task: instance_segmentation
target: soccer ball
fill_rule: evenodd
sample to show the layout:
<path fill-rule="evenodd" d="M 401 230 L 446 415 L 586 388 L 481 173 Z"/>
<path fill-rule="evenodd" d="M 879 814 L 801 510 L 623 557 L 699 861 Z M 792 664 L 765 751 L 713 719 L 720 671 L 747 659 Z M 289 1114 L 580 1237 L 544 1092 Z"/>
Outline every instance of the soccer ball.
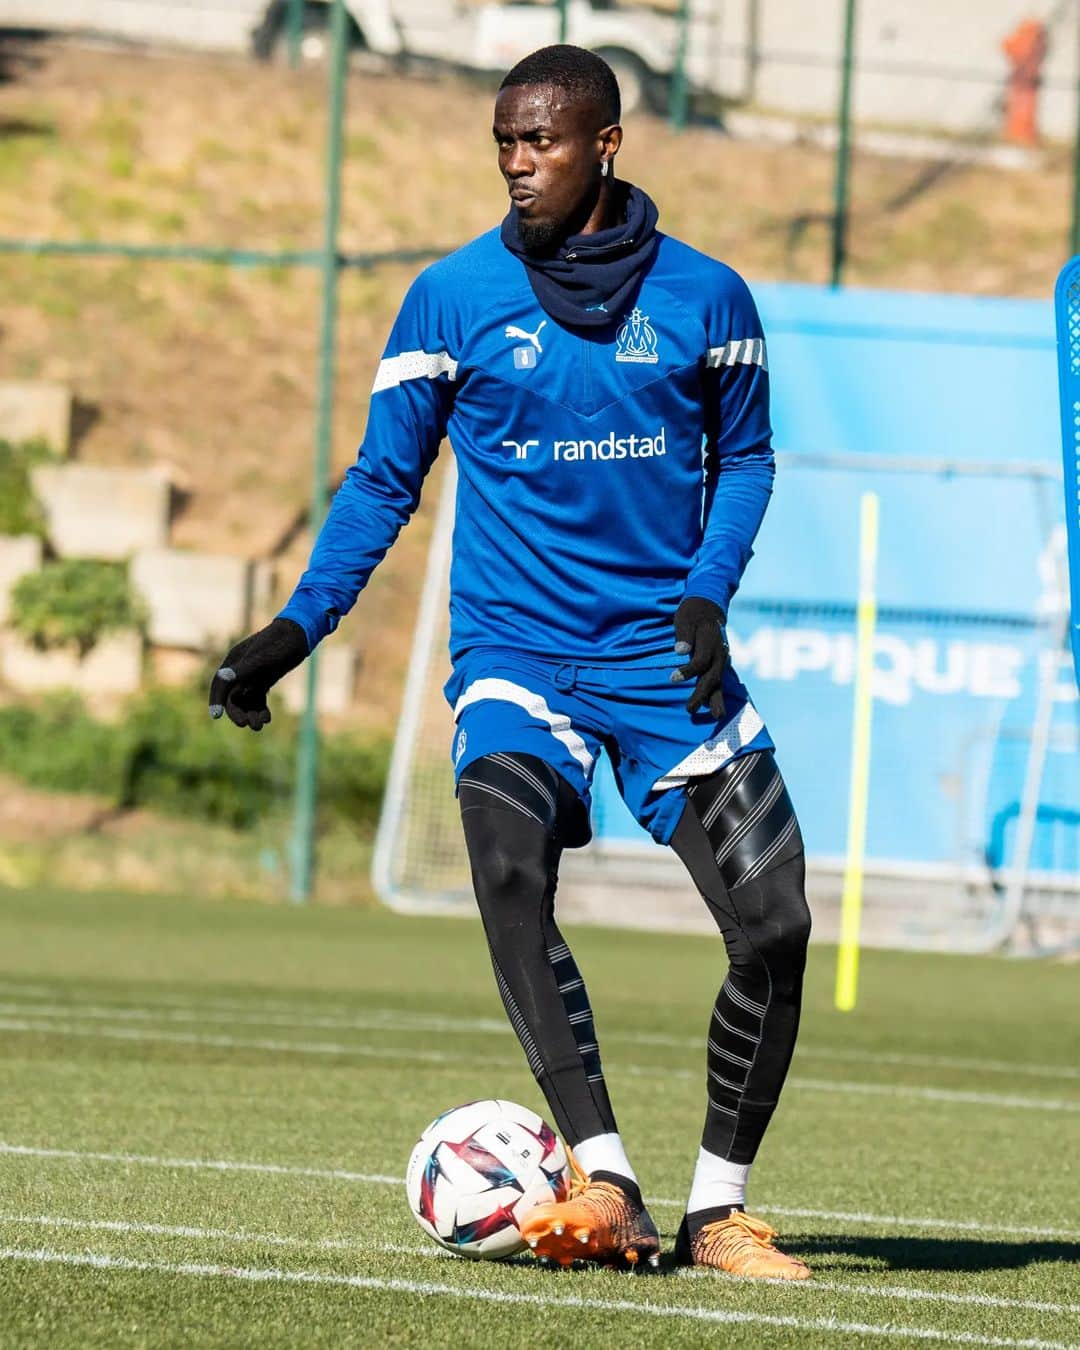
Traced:
<path fill-rule="evenodd" d="M 426 1128 L 412 1153 L 405 1178 L 409 1206 L 423 1230 L 444 1248 L 456 1254 L 477 1259 L 499 1259 L 512 1255 L 525 1247 L 518 1224 L 536 1204 L 566 1199 L 570 1177 L 565 1149 L 551 1127 L 536 1113 L 512 1102 L 492 1099 L 471 1102 L 443 1113 Z"/>

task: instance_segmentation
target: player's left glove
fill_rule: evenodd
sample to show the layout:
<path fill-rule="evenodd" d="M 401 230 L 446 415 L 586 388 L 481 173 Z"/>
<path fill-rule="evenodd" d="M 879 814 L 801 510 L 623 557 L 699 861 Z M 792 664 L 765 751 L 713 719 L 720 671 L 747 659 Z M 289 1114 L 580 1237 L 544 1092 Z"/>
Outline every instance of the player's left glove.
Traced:
<path fill-rule="evenodd" d="M 693 713 L 706 704 L 714 717 L 721 719 L 726 711 L 722 689 L 723 676 L 730 663 L 730 654 L 725 632 L 726 614 L 717 604 L 703 597 L 689 596 L 681 602 L 674 617 L 676 654 L 691 656 L 688 664 L 672 672 L 671 682 L 678 683 L 697 676 L 694 690 L 686 705 L 689 712 Z"/>

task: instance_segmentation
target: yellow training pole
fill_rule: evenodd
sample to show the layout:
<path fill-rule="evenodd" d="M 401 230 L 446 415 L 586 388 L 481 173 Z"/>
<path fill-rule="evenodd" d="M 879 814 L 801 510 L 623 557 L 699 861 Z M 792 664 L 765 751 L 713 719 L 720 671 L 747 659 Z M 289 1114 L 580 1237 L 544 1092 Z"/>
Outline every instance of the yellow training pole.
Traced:
<path fill-rule="evenodd" d="M 836 979 L 835 1004 L 839 1011 L 852 1011 L 856 1002 L 871 743 L 873 649 L 876 620 L 876 568 L 878 548 L 879 498 L 874 492 L 862 494 L 860 505 L 859 586 L 857 613 L 857 656 L 854 686 L 853 736 L 851 760 L 847 851 L 842 896 L 841 930 Z"/>

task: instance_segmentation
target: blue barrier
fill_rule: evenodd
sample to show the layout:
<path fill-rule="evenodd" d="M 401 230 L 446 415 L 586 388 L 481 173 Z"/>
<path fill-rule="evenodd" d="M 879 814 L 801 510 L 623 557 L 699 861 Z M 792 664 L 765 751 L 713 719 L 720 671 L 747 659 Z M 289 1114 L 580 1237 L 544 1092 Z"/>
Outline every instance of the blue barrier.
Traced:
<path fill-rule="evenodd" d="M 768 336 L 776 445 L 781 459 L 775 495 L 729 621 L 734 661 L 774 735 L 812 858 L 837 858 L 844 854 L 850 742 L 859 495 L 870 488 L 882 498 L 868 860 L 907 864 L 1008 863 L 1013 832 L 1004 826 L 1019 810 L 1042 662 L 1056 661 L 1060 638 L 1060 552 L 1064 546 L 1053 309 L 1049 302 L 832 290 L 808 286 L 760 285 L 755 290 Z M 1061 831 L 1078 828 L 1074 807 L 1080 799 L 1076 685 L 1061 665 L 1031 861 L 1033 867 L 1060 871 L 1077 852 Z M 604 770 L 597 785 L 596 833 L 605 841 L 643 840 Z"/>
<path fill-rule="evenodd" d="M 1080 684 L 1080 256 L 1074 256 L 1061 270 L 1055 288 L 1055 308 L 1064 482 L 1064 499 L 1068 556 L 1071 580 L 1071 601 L 1072 619 L 1071 642 L 1076 677 Z"/>

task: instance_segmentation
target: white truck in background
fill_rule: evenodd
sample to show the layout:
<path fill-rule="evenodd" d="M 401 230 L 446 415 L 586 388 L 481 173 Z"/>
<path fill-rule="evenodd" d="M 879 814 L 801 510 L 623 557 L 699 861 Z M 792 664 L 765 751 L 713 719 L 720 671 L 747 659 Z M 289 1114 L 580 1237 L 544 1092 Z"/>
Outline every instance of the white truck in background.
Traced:
<path fill-rule="evenodd" d="M 502 72 L 533 49 L 558 41 L 560 19 L 556 0 L 508 0 L 491 4 L 478 0 L 344 0 L 350 16 L 353 44 L 372 56 L 394 62 L 429 61 L 482 72 Z M 163 46 L 236 53 L 251 51 L 265 59 L 275 54 L 285 42 L 288 0 L 0 0 L 0 27 L 24 28 Z M 604 54 L 618 74 L 626 112 L 648 103 L 661 104 L 676 57 L 679 36 L 674 0 L 649 0 L 617 5 L 610 0 L 569 0 L 567 40 Z M 307 57 L 319 58 L 325 49 L 327 0 L 304 0 L 302 49 Z M 713 9 L 712 0 L 698 0 L 697 9 Z M 700 49 L 700 41 L 691 41 L 688 50 Z"/>
<path fill-rule="evenodd" d="M 857 120 L 886 127 L 934 129 L 983 139 L 1000 124 L 999 104 L 1007 71 L 1001 45 L 1024 7 L 1013 0 L 861 0 L 853 103 Z M 790 119 L 832 120 L 836 114 L 845 0 L 692 0 L 685 50 L 690 91 Z M 428 61 L 492 74 L 502 72 L 529 51 L 558 40 L 559 16 L 556 0 L 346 0 L 355 45 L 372 62 L 401 65 Z M 273 55 L 285 38 L 285 0 L 0 0 L 0 26 L 76 33 L 197 49 Z M 680 44 L 680 0 L 567 0 L 567 40 L 602 53 L 618 73 L 627 113 L 644 104 L 664 108 Z M 1040 123 L 1045 135 L 1071 140 L 1075 133 L 1076 45 L 1071 35 L 1074 0 L 1028 0 L 1028 8 L 1048 22 L 1050 47 L 1040 90 Z M 313 58 L 325 51 L 326 0 L 305 0 L 303 50 Z"/>
<path fill-rule="evenodd" d="M 554 0 L 504 0 L 499 4 L 477 0 L 346 0 L 357 42 L 369 52 L 401 60 L 408 58 L 445 63 L 463 69 L 501 73 L 531 51 L 559 41 L 560 15 Z M 678 53 L 678 23 L 670 0 L 615 5 L 611 0 L 569 0 L 567 11 L 567 41 L 594 50 L 608 61 L 618 77 L 626 112 L 647 104 L 658 107 L 665 101 L 665 90 Z M 272 0 L 255 36 L 255 53 L 266 57 L 284 38 L 289 0 Z M 305 50 L 312 56 L 321 55 L 327 0 L 305 0 Z"/>

